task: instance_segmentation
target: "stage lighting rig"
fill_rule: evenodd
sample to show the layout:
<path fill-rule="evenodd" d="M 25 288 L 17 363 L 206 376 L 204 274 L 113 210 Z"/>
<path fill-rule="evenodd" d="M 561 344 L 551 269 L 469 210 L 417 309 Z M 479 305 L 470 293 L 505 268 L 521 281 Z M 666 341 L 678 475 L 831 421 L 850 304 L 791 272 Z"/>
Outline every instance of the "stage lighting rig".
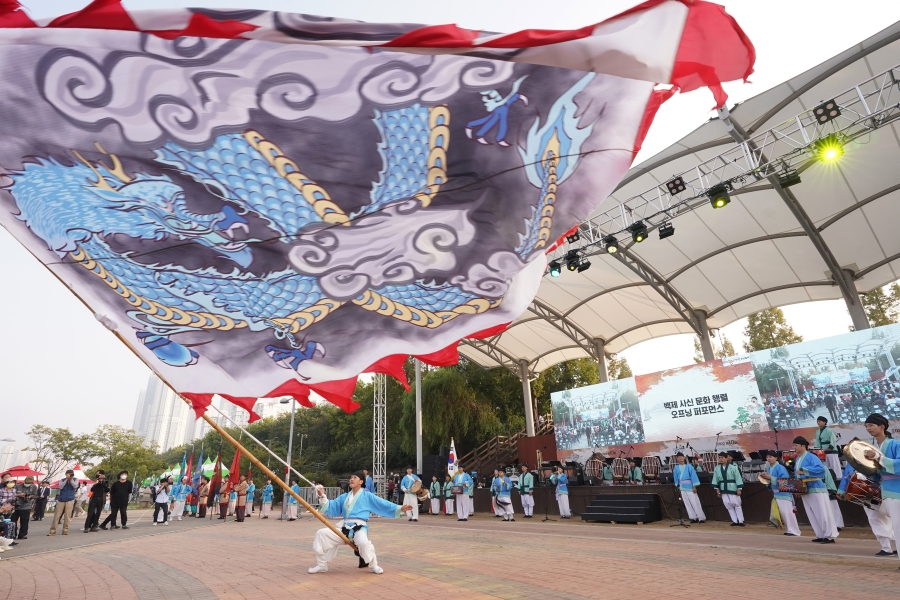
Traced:
<path fill-rule="evenodd" d="M 818 105 L 813 111 L 814 116 L 817 122 L 821 124 L 827 123 L 841 115 L 841 111 L 836 101 L 833 99 Z"/>
<path fill-rule="evenodd" d="M 815 157 L 824 162 L 832 162 L 838 160 L 844 153 L 843 144 L 837 134 L 832 134 L 815 141 L 813 144 Z"/>
<path fill-rule="evenodd" d="M 680 175 L 671 180 L 666 183 L 667 188 L 670 195 L 674 196 L 681 192 L 685 191 L 686 187 L 683 179 Z"/>
<path fill-rule="evenodd" d="M 549 263 L 549 272 L 552 277 L 556 278 L 560 276 L 561 272 L 561 266 L 559 261 L 554 260 Z"/>
<path fill-rule="evenodd" d="M 566 238 L 566 242 L 570 244 L 574 243 L 580 240 L 581 237 L 579 232 L 575 230 L 571 235 L 567 235 Z"/>
<path fill-rule="evenodd" d="M 579 263 L 579 258 L 577 250 L 569 250 L 565 257 L 566 262 L 566 266 L 569 271 L 576 271 Z"/>
<path fill-rule="evenodd" d="M 675 228 L 671 222 L 666 222 L 658 228 L 659 236 L 660 239 L 664 239 L 673 236 L 675 232 Z"/>
<path fill-rule="evenodd" d="M 615 254 L 618 250 L 618 244 L 617 240 L 613 235 L 609 235 L 603 239 L 603 243 L 607 253 L 611 254 Z"/>
<path fill-rule="evenodd" d="M 728 193 L 730 186 L 726 182 L 715 186 L 710 189 L 707 194 L 710 200 L 711 206 L 715 209 L 726 207 L 730 202 L 730 197 Z"/>
<path fill-rule="evenodd" d="M 589 260 L 585 259 L 582 259 L 577 268 L 577 273 L 581 273 L 585 271 L 590 268 L 591 264 Z"/>
<path fill-rule="evenodd" d="M 645 224 L 640 220 L 636 221 L 628 228 L 632 235 L 632 238 L 635 243 L 639 243 L 645 240 L 648 234 L 648 230 Z"/>
<path fill-rule="evenodd" d="M 799 174 L 795 171 L 788 171 L 788 172 L 781 174 L 778 178 L 779 185 L 783 188 L 787 188 L 797 184 L 801 183 L 801 178 Z"/>

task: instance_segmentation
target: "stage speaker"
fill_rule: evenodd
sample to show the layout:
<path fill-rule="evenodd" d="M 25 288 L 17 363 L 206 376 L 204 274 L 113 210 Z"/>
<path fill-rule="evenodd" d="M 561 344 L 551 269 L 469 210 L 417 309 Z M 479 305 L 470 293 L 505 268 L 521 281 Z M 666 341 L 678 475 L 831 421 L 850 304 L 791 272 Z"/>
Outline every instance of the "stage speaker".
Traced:
<path fill-rule="evenodd" d="M 710 484 L 712 480 L 712 474 L 707 472 L 698 472 L 698 479 L 701 484 Z"/>

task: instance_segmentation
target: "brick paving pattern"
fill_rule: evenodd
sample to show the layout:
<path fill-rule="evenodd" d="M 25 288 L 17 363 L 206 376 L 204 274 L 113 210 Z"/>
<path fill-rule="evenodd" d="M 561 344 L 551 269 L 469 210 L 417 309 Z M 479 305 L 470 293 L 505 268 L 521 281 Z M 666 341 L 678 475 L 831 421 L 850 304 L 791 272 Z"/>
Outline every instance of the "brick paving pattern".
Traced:
<path fill-rule="evenodd" d="M 371 530 L 384 575 L 357 568 L 357 560 L 348 549 L 342 549 L 326 574 L 309 575 L 306 570 L 315 563 L 310 543 L 319 523 L 308 518 L 292 523 L 248 519 L 244 524 L 187 519 L 162 528 L 140 523 L 130 530 L 41 539 L 37 530 L 13 552 L 3 553 L 0 563 L 0 600 L 170 600 L 205 600 L 217 598 L 416 598 L 581 598 L 702 600 L 740 595 L 820 600 L 824 595 L 844 600 L 900 598 L 900 559 L 874 559 L 878 546 L 869 532 L 846 530 L 836 545 L 811 544 L 808 530 L 803 538 L 790 538 L 759 525 L 738 531 L 718 524 L 669 529 L 670 522 L 642 526 L 526 521 L 505 524 L 483 514 L 461 524 L 451 517 L 422 515 L 419 523 L 373 518 Z"/>

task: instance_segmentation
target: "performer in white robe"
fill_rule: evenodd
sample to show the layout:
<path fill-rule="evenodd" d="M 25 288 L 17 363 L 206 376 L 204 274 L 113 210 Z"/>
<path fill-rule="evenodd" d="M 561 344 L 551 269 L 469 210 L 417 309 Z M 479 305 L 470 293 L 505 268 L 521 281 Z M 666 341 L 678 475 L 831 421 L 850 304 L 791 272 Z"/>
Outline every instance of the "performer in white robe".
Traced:
<path fill-rule="evenodd" d="M 319 489 L 320 512 L 326 516 L 344 518 L 336 524 L 357 546 L 361 562 L 360 567 L 368 566 L 374 574 L 383 574 L 383 569 L 378 565 L 374 547 L 368 536 L 368 522 L 372 513 L 386 518 L 398 518 L 413 508 L 408 505 L 400 506 L 381 498 L 363 489 L 365 475 L 360 471 L 351 475 L 349 483 L 350 492 L 345 493 L 330 501 L 326 497 L 324 489 Z M 329 528 L 322 528 L 316 532 L 313 544 L 317 565 L 308 569 L 308 573 L 322 573 L 328 571 L 328 563 L 335 558 L 338 548 L 344 544 L 343 540 Z"/>

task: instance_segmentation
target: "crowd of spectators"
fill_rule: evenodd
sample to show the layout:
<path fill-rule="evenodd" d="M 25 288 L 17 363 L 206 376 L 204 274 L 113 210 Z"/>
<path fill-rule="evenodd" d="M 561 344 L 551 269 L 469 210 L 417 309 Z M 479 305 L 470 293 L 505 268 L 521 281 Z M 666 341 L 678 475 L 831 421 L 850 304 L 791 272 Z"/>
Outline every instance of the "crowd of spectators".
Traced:
<path fill-rule="evenodd" d="M 815 415 L 827 413 L 830 424 L 845 424 L 862 423 L 868 414 L 879 412 L 890 418 L 900 418 L 900 405 L 897 400 L 900 395 L 900 383 L 889 381 L 882 381 L 871 383 L 859 383 L 842 386 L 830 386 L 805 390 L 797 394 L 769 395 L 763 397 L 763 405 L 766 418 L 770 429 L 784 429 L 811 425 L 814 421 Z"/>
<path fill-rule="evenodd" d="M 644 441 L 643 425 L 640 418 L 623 413 L 624 414 L 608 419 L 579 422 L 575 427 L 557 424 L 555 428 L 558 449 L 570 449 L 640 443 Z"/>

